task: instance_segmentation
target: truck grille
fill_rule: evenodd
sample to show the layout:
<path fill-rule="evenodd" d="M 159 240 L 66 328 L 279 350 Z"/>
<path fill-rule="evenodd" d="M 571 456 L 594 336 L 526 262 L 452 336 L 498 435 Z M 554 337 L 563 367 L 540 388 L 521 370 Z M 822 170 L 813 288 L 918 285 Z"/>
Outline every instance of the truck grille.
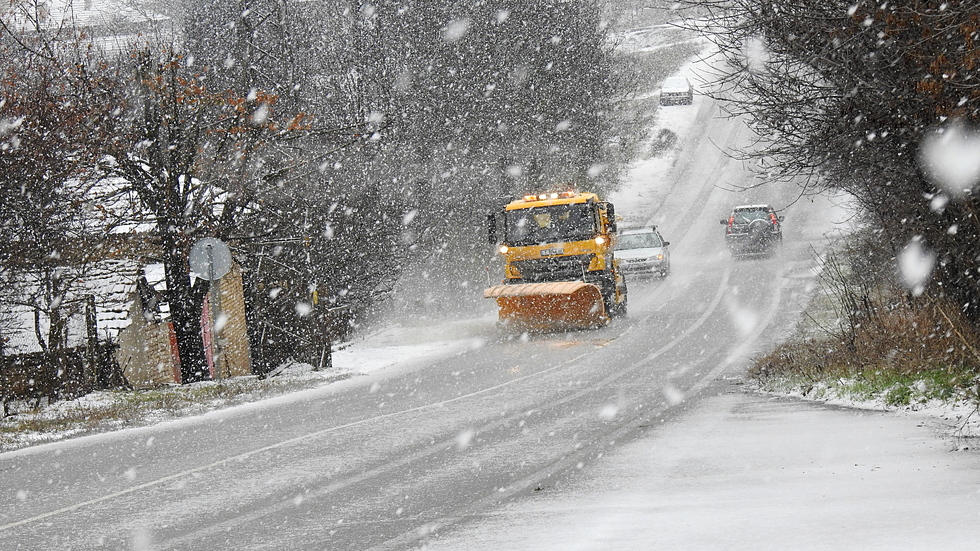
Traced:
<path fill-rule="evenodd" d="M 569 281 L 581 279 L 584 273 L 588 268 L 595 254 L 580 255 L 534 259 L 519 261 L 513 263 L 521 275 L 522 280 L 528 282 Z"/>

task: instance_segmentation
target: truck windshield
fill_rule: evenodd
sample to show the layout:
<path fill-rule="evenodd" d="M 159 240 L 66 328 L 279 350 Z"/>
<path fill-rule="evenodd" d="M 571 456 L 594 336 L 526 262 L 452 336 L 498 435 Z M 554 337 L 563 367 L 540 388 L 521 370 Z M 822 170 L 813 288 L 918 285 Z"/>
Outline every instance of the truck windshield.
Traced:
<path fill-rule="evenodd" d="M 580 204 L 558 205 L 512 210 L 506 212 L 505 239 L 506 244 L 518 246 L 586 240 L 594 237 L 597 233 L 596 212 L 591 204 L 579 203 Z"/>

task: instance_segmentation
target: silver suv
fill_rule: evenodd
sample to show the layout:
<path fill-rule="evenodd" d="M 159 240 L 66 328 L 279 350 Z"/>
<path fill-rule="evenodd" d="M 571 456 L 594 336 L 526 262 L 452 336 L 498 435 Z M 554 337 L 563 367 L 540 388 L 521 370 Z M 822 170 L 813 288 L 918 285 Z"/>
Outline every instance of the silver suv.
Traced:
<path fill-rule="evenodd" d="M 721 220 L 721 224 L 726 225 L 725 242 L 734 256 L 747 255 L 770 255 L 782 241 L 781 223 L 785 217 L 777 215 L 775 209 L 768 204 L 735 206 L 728 218 Z"/>

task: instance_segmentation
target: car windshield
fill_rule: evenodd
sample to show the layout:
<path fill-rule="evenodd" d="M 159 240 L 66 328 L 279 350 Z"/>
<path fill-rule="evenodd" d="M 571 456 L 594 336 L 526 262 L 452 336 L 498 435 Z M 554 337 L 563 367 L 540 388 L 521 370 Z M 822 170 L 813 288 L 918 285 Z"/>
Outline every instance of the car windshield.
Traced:
<path fill-rule="evenodd" d="M 657 234 L 651 232 L 647 233 L 624 234 L 619 236 L 617 248 L 623 250 L 627 249 L 650 248 L 661 247 L 663 243 Z"/>
<path fill-rule="evenodd" d="M 505 243 L 512 245 L 526 245 L 585 240 L 594 237 L 597 232 L 595 212 L 590 204 L 556 205 L 506 211 Z"/>
<path fill-rule="evenodd" d="M 769 220 L 769 213 L 763 208 L 759 208 L 757 209 L 752 209 L 736 210 L 734 213 L 734 219 L 735 223 L 749 223 L 755 220 Z"/>

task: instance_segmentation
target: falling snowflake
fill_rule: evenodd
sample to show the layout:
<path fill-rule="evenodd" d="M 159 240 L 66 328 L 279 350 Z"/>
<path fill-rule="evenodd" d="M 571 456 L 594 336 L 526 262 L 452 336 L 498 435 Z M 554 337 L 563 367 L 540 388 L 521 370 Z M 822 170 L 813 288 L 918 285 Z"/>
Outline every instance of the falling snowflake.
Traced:
<path fill-rule="evenodd" d="M 974 129 L 958 124 L 952 124 L 941 130 L 928 134 L 921 143 L 919 161 L 927 176 L 935 185 L 954 198 L 961 197 L 975 188 L 980 181 L 980 134 Z"/>
<path fill-rule="evenodd" d="M 610 404 L 602 408 L 599 415 L 601 419 L 606 420 L 612 420 L 618 413 L 619 408 L 615 405 Z"/>
<path fill-rule="evenodd" d="M 763 72 L 769 60 L 769 53 L 763 41 L 755 36 L 747 40 L 744 46 L 744 52 L 746 67 L 753 72 Z"/>
<path fill-rule="evenodd" d="M 902 278 L 907 287 L 917 296 L 921 295 L 931 275 L 935 262 L 935 254 L 924 246 L 920 235 L 912 239 L 899 256 L 899 267 Z"/>
<path fill-rule="evenodd" d="M 463 431 L 457 436 L 456 441 L 456 446 L 458 450 L 464 450 L 468 448 L 472 441 L 475 433 L 472 429 L 468 429 Z"/>
<path fill-rule="evenodd" d="M 456 42 L 462 39 L 468 33 L 471 23 L 469 19 L 464 18 L 451 21 L 443 30 L 443 39 L 447 42 Z"/>

